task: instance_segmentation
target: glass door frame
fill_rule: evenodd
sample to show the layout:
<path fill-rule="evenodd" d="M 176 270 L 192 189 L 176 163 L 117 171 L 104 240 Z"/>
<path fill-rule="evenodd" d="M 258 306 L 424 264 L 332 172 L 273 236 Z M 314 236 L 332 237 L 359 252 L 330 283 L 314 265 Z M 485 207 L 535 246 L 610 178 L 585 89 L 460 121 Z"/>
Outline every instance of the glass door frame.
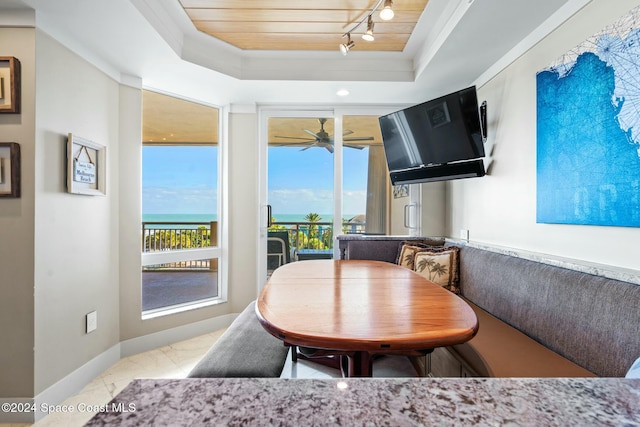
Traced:
<path fill-rule="evenodd" d="M 334 182 L 340 181 L 340 186 L 336 185 L 334 188 L 334 194 L 338 194 L 341 202 L 342 198 L 342 172 L 343 168 L 342 157 L 342 144 L 343 120 L 345 116 L 379 116 L 391 113 L 408 107 L 408 104 L 394 104 L 396 105 L 373 106 L 344 106 L 335 108 L 335 142 L 336 152 L 340 148 L 339 163 L 337 157 L 334 169 L 339 176 Z M 407 229 L 409 230 L 407 236 L 412 237 L 421 236 L 421 189 L 420 184 L 409 184 L 409 202 L 406 206 L 406 216 L 405 221 L 408 225 Z M 336 236 L 338 235 L 334 233 L 334 258 L 339 259 L 339 251 Z M 340 230 L 342 225 L 339 215 L 339 210 L 334 211 L 334 218 L 339 218 L 337 227 L 333 230 Z M 338 132 L 338 120 L 340 123 L 340 132 Z"/>
<path fill-rule="evenodd" d="M 294 108 L 265 106 L 258 109 L 258 177 L 259 187 L 258 192 L 259 206 L 257 214 L 258 233 L 256 242 L 257 252 L 257 289 L 260 293 L 267 279 L 267 233 L 270 210 L 268 204 L 268 125 L 270 118 L 290 117 L 293 118 L 311 118 L 324 117 L 328 119 L 334 119 L 334 112 L 332 108 L 323 107 L 296 107 Z M 334 160 L 334 177 L 335 175 L 335 158 Z M 334 137 L 334 148 L 337 141 Z"/>
<path fill-rule="evenodd" d="M 267 280 L 267 248 L 268 208 L 268 124 L 269 118 L 279 117 L 310 118 L 325 117 L 334 121 L 334 187 L 333 230 L 341 230 L 342 221 L 343 133 L 343 116 L 382 115 L 387 114 L 409 106 L 404 104 L 402 105 L 358 106 L 273 106 L 266 105 L 258 107 L 258 159 L 259 187 L 258 191 L 259 207 L 256 220 L 258 225 L 259 232 L 256 238 L 257 256 L 257 290 L 259 294 Z M 410 191 L 411 198 L 410 202 L 414 205 L 416 214 L 414 218 L 418 219 L 420 204 L 418 200 L 413 201 L 415 197 L 419 197 L 420 191 Z M 337 233 L 334 232 L 334 259 L 339 258 L 339 251 L 337 243 Z M 417 221 L 415 227 L 411 229 L 412 235 L 419 232 L 420 221 Z"/>

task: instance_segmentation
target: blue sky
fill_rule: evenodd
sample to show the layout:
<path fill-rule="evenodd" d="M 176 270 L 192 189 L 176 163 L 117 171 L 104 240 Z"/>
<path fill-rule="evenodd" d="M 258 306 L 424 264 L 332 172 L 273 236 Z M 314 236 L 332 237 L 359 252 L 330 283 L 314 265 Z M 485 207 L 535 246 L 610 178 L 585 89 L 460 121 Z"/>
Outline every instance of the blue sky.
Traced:
<path fill-rule="evenodd" d="M 322 214 L 332 214 L 333 208 L 333 155 L 323 148 L 316 147 L 305 150 L 293 147 L 274 147 L 269 150 L 269 202 L 272 206 L 273 215 L 277 217 L 278 213 L 295 213 L 304 214 L 312 212 Z M 367 177 L 368 151 L 346 148 L 343 153 L 344 168 L 343 185 L 344 189 L 343 204 L 343 210 L 345 214 L 355 214 L 364 213 L 366 197 Z"/>
<path fill-rule="evenodd" d="M 203 214 L 216 212 L 217 196 L 217 148 L 205 146 L 143 146 L 142 184 L 143 192 L 142 210 L 144 214 L 182 214 L 186 213 Z"/>
<path fill-rule="evenodd" d="M 201 214 L 214 213 L 217 200 L 217 178 L 216 174 L 217 148 L 204 146 L 143 146 L 142 186 L 143 190 L 143 214 L 181 214 L 188 213 Z M 323 148 L 313 148 L 303 151 L 294 147 L 275 147 L 269 149 L 269 203 L 273 206 L 273 214 L 305 214 L 309 213 L 330 214 L 333 208 L 333 155 Z M 344 152 L 343 209 L 345 215 L 364 213 L 366 196 L 368 151 L 345 148 Z"/>

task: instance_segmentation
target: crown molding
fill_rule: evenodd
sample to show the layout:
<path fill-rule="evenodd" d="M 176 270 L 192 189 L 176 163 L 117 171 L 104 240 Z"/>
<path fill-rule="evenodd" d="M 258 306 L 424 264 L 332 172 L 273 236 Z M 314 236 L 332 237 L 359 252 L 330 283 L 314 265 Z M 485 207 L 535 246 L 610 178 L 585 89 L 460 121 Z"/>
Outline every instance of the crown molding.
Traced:
<path fill-rule="evenodd" d="M 132 0 L 132 3 L 149 23 L 181 59 L 240 80 L 359 81 L 410 82 L 415 80 L 413 60 L 408 54 L 396 52 L 377 53 L 365 52 L 353 52 L 347 57 L 343 57 L 338 50 L 331 52 L 273 51 L 245 51 L 202 33 L 195 28 L 177 1 L 165 0 Z"/>

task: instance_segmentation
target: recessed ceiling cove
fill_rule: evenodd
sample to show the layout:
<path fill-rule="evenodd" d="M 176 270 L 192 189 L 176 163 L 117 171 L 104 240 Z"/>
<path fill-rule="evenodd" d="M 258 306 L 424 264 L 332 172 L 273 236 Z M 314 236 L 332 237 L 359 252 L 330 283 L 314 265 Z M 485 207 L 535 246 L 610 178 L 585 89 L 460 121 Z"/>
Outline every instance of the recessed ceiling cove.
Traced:
<path fill-rule="evenodd" d="M 181 4 L 196 28 L 200 31 L 243 50 L 272 50 L 285 51 L 289 50 L 318 51 L 338 50 L 338 45 L 344 42 L 343 35 L 351 31 L 354 26 L 364 20 L 364 25 L 360 25 L 351 34 L 351 38 L 356 42 L 356 50 L 402 52 L 427 4 L 427 0 L 398 0 L 392 3 L 394 14 L 393 19 L 386 21 L 381 19 L 379 13 L 386 3 L 375 0 L 325 0 L 321 1 L 283 0 L 180 0 Z M 369 14 L 372 18 L 375 38 L 371 42 L 360 38 L 368 29 L 366 20 Z M 374 14 L 371 10 L 380 3 Z"/>

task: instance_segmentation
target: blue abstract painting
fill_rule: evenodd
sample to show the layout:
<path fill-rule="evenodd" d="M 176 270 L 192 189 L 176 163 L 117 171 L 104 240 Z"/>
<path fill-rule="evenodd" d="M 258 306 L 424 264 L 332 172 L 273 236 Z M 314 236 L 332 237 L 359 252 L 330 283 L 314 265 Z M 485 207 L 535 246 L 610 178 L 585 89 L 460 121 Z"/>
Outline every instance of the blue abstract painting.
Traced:
<path fill-rule="evenodd" d="M 548 67 L 537 72 L 537 223 L 581 224 L 640 227 L 640 6 L 564 55 Z"/>

